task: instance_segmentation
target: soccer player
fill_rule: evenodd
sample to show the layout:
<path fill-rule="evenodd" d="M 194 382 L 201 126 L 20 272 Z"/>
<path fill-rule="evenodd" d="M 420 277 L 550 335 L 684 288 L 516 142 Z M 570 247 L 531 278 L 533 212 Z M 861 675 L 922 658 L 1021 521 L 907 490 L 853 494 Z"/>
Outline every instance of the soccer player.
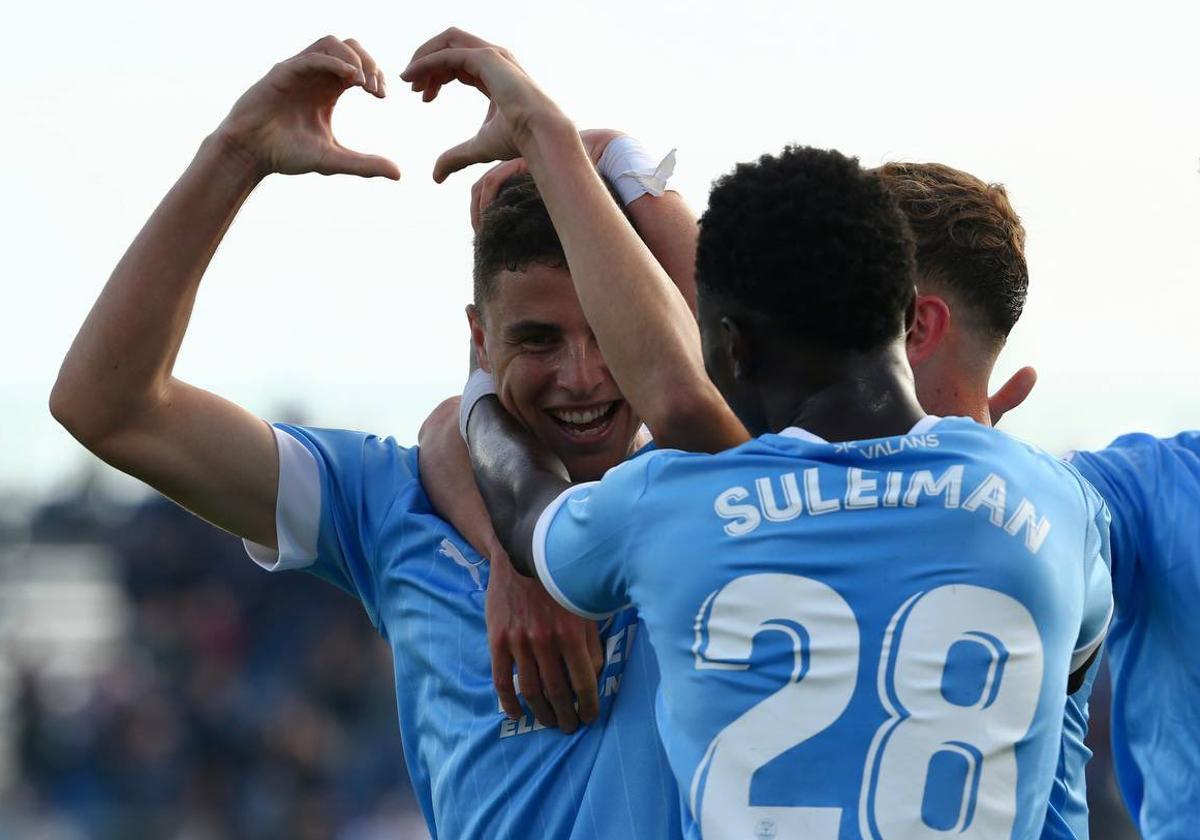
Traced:
<path fill-rule="evenodd" d="M 1101 494 L 1111 512 L 1111 567 L 1115 610 L 1107 648 L 1113 673 L 1112 736 L 1116 772 L 1123 796 L 1144 838 L 1193 838 L 1200 799 L 1200 759 L 1192 734 L 1200 728 L 1200 658 L 1189 655 L 1182 629 L 1194 621 L 1193 604 L 1200 600 L 1200 543 L 1194 523 L 1200 502 L 1200 434 L 1186 431 L 1168 440 L 1133 433 L 1096 452 L 1075 452 L 1068 458 Z M 921 403 L 933 413 L 959 414 L 990 423 L 985 394 L 994 363 L 1023 308 L 1028 281 L 1024 252 L 1024 230 L 1003 189 L 941 164 L 888 164 L 878 170 L 908 219 L 917 244 L 918 292 L 915 323 L 907 341 Z M 1083 767 L 1090 754 L 1085 745 L 1088 685 L 1070 699 L 1064 737 L 1063 782 L 1052 797 L 1048 825 L 1057 817 L 1068 830 L 1054 836 L 1088 835 Z M 1028 373 L 1024 391 L 1033 385 Z"/>
<path fill-rule="evenodd" d="M 487 562 L 458 532 L 434 514 L 420 482 L 417 449 L 358 432 L 270 425 L 235 405 L 171 376 L 205 267 L 246 197 L 269 172 L 400 176 L 391 161 L 346 150 L 331 135 L 330 116 L 340 95 L 355 85 L 384 98 L 383 74 L 362 45 L 329 37 L 279 64 L 244 94 L 161 203 L 117 267 L 68 353 L 50 401 L 53 415 L 97 455 L 248 542 L 252 555 L 270 570 L 306 569 L 356 596 L 393 651 L 399 714 L 407 764 L 431 834 L 447 837 L 669 837 L 679 834 L 678 805 L 652 723 L 653 660 L 636 639 L 635 617 L 628 610 L 605 622 L 599 646 L 587 657 L 580 628 L 596 625 L 565 617 L 528 583 L 503 577 L 504 557 Z M 581 477 L 596 476 L 629 454 L 636 422 L 599 356 L 562 263 L 561 249 L 537 192 L 527 186 L 506 192 L 481 227 L 476 282 L 485 292 L 472 316 L 480 346 L 505 348 L 490 358 L 512 406 Z M 527 701 L 543 718 L 571 729 L 571 688 L 576 688 L 582 717 L 597 722 L 572 735 L 537 724 L 527 711 L 514 721 L 500 713 L 488 656 L 484 596 L 512 633 L 565 634 L 581 641 L 561 646 L 566 660 L 546 658 L 555 645 L 513 644 Z M 687 244 L 694 223 L 677 195 L 638 197 L 627 209 L 649 240 Z M 546 412 L 571 413 L 604 400 L 608 411 L 581 436 L 571 415 L 556 428 Z"/>
<path fill-rule="evenodd" d="M 600 616 L 634 602 L 652 637 L 663 675 L 659 706 L 659 729 L 688 804 L 688 834 L 712 836 L 909 836 L 945 829 L 974 836 L 1028 836 L 1041 827 L 1058 752 L 1068 673 L 1078 676 L 1102 639 L 1110 608 L 1103 504 L 1075 472 L 1039 452 L 969 421 L 928 417 L 918 406 L 904 352 L 905 315 L 912 301 L 911 248 L 902 219 L 879 181 L 837 154 L 795 149 L 742 168 L 715 188 L 702 226 L 697 265 L 703 360 L 690 313 L 620 216 L 611 212 L 568 119 L 502 53 L 433 41 L 401 75 L 429 98 L 453 78 L 485 90 L 494 106 L 479 133 L 439 158 L 435 179 L 475 162 L 524 155 L 558 228 L 580 300 L 617 381 L 661 445 L 726 453 L 714 457 L 662 450 L 631 460 L 591 485 L 573 486 L 562 465 L 488 396 L 466 408 L 473 461 L 496 525 L 520 569 L 537 573 L 561 602 L 583 614 Z M 754 431 L 774 431 L 748 443 L 743 421 Z"/>

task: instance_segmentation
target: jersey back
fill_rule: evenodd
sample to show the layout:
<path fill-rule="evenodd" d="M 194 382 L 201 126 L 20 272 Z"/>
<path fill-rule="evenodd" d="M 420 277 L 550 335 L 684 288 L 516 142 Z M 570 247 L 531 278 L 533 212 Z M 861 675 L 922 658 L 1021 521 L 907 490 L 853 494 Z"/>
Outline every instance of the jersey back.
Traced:
<path fill-rule="evenodd" d="M 633 602 L 646 625 L 663 672 L 656 714 L 668 757 L 686 802 L 685 829 L 690 836 L 775 838 L 925 837 L 952 832 L 962 837 L 1034 837 L 1042 827 L 1058 757 L 1068 676 L 1099 646 L 1111 610 L 1104 504 L 1073 470 L 1038 450 L 967 420 L 928 418 L 907 436 L 831 445 L 799 430 L 766 436 L 715 457 L 660 450 L 622 465 L 595 484 L 570 489 L 543 515 L 534 544 L 539 573 L 557 598 L 580 613 L 599 615 Z"/>

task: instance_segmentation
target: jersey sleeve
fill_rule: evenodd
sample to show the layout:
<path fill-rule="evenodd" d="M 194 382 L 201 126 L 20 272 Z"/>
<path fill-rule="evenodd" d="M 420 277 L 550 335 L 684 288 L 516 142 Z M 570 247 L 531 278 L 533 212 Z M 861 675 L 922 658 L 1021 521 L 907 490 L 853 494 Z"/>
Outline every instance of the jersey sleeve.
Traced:
<path fill-rule="evenodd" d="M 564 608 L 588 618 L 601 619 L 629 604 L 630 564 L 633 535 L 637 533 L 639 517 L 644 515 L 640 503 L 645 493 L 651 454 L 634 458 L 610 470 L 600 481 L 578 484 L 565 491 L 541 513 L 535 529 L 533 551 L 536 571 L 546 589 Z"/>
<path fill-rule="evenodd" d="M 1142 434 L 1125 435 L 1099 451 L 1071 453 L 1068 460 L 1096 489 L 1105 500 L 1112 515 L 1111 544 L 1114 595 L 1118 603 L 1134 603 L 1136 577 L 1142 574 L 1162 575 L 1180 553 L 1174 543 L 1180 534 L 1190 533 L 1187 527 L 1193 521 L 1200 506 L 1200 432 L 1190 431 L 1165 440 Z"/>
<path fill-rule="evenodd" d="M 279 424 L 273 426 L 279 453 L 279 478 L 276 510 L 277 550 L 244 540 L 248 555 L 267 571 L 302 569 L 336 585 L 361 601 L 373 623 L 378 627 L 377 560 L 376 543 L 381 525 L 397 499 L 406 495 L 405 487 L 417 481 L 414 459 L 392 439 L 343 430 L 330 430 Z"/>
<path fill-rule="evenodd" d="M 1101 645 L 1107 633 L 1113 612 L 1110 537 L 1110 514 L 1104 501 L 1094 489 L 1080 477 L 1080 485 L 1083 490 L 1088 514 L 1087 532 L 1085 538 L 1083 579 L 1084 591 L 1081 627 L 1072 656 L 1070 672 L 1075 674 Z"/>

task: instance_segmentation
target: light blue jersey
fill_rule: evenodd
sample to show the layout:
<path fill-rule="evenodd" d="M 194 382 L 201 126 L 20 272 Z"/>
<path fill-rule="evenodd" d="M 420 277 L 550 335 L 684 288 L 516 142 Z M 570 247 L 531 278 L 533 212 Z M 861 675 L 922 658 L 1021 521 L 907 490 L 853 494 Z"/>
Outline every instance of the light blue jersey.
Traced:
<path fill-rule="evenodd" d="M 251 556 L 271 570 L 303 568 L 344 589 L 362 602 L 371 621 L 392 647 L 401 733 L 410 776 L 431 834 L 441 838 L 652 838 L 680 836 L 679 798 L 657 738 L 653 720 L 653 694 L 658 672 L 651 653 L 638 637 L 641 626 L 632 610 L 620 612 L 601 624 L 606 663 L 601 678 L 601 719 L 569 736 L 537 725 L 529 714 L 516 723 L 503 716 L 492 683 L 484 610 L 489 566 L 452 527 L 435 515 L 419 481 L 417 449 L 402 448 L 393 441 L 354 432 L 278 426 L 276 432 L 281 461 L 277 518 L 279 553 L 248 543 Z"/>
<path fill-rule="evenodd" d="M 1088 705 L 1093 686 L 1100 667 L 1100 655 L 1089 668 L 1081 686 L 1067 698 L 1059 757 L 1041 840 L 1086 840 L 1089 836 L 1089 807 L 1087 797 L 1086 766 L 1093 754 L 1085 741 L 1088 733 L 1089 713 Z"/>
<path fill-rule="evenodd" d="M 1143 837 L 1153 840 L 1195 838 L 1200 832 L 1200 660 L 1195 643 L 1200 633 L 1200 432 L 1186 432 L 1168 440 L 1141 434 L 1123 436 L 1101 451 L 1073 453 L 1070 461 L 1098 489 L 1112 512 L 1112 579 L 1116 608 L 1107 648 L 1113 678 L 1112 737 L 1115 767 L 1122 794 Z"/>
<path fill-rule="evenodd" d="M 636 604 L 663 672 L 656 713 L 669 760 L 685 800 L 685 831 L 690 837 L 819 838 L 954 836 L 987 838 L 1036 836 L 1042 829 L 1060 750 L 1067 679 L 1100 646 L 1111 610 L 1106 511 L 1101 500 L 1069 465 L 970 420 L 926 418 L 905 437 L 831 444 L 797 429 L 763 437 L 716 456 L 657 450 L 616 467 L 602 481 L 570 488 L 541 517 L 533 543 L 539 576 L 564 606 L 595 617 Z"/>

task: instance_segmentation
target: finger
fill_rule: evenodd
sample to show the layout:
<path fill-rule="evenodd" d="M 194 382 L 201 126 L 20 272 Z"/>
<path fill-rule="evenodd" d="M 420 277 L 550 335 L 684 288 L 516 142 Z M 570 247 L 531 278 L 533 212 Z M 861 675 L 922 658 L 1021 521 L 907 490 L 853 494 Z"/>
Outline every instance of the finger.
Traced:
<path fill-rule="evenodd" d="M 479 210 L 480 214 L 494 201 L 503 185 L 513 177 L 528 171 L 528 166 L 522 157 L 510 161 L 506 161 L 496 166 L 483 176 L 480 182 L 481 186 L 479 197 Z"/>
<path fill-rule="evenodd" d="M 478 78 L 484 55 L 494 54 L 492 50 L 476 48 L 446 48 L 415 59 L 401 72 L 401 78 L 410 83 L 425 84 L 432 78 L 444 75 L 466 82 L 466 77 Z"/>
<path fill-rule="evenodd" d="M 1033 367 L 1027 366 L 1019 370 L 989 398 L 989 412 L 993 425 L 997 424 L 1006 413 L 1019 406 L 1026 400 L 1037 382 L 1037 372 Z"/>
<path fill-rule="evenodd" d="M 491 169 L 483 176 L 473 184 L 471 192 L 471 219 L 473 228 L 478 229 L 480 219 L 483 211 L 494 197 L 497 189 L 493 184 L 494 180 L 501 177 L 501 173 L 511 166 L 513 162 L 502 162 Z M 492 198 L 484 198 L 489 192 Z"/>
<path fill-rule="evenodd" d="M 523 716 L 523 712 L 514 685 L 513 674 L 514 660 L 507 648 L 497 644 L 492 650 L 493 683 L 501 706 L 509 719 L 516 720 Z"/>
<path fill-rule="evenodd" d="M 378 97 L 380 94 L 377 79 L 379 69 L 377 63 L 366 49 L 355 38 L 348 38 L 343 42 L 346 46 L 355 52 L 359 59 L 364 75 L 364 89 Z"/>
<path fill-rule="evenodd" d="M 433 177 L 436 183 L 442 183 L 451 174 L 476 163 L 486 163 L 495 159 L 490 155 L 480 152 L 477 137 L 473 137 L 442 153 L 435 163 Z"/>
<path fill-rule="evenodd" d="M 589 627 L 586 637 L 588 644 L 589 653 L 591 657 L 593 670 L 598 680 L 605 664 L 605 659 L 603 645 L 600 637 L 599 626 L 596 622 L 589 622 Z"/>
<path fill-rule="evenodd" d="M 308 53 L 297 57 L 290 63 L 293 70 L 300 74 L 327 74 L 335 76 L 348 86 L 357 83 L 359 70 L 357 66 L 334 56 L 324 53 Z"/>
<path fill-rule="evenodd" d="M 576 730 L 579 724 L 579 717 L 573 703 L 574 699 L 571 684 L 564 669 L 558 650 L 554 647 L 548 645 L 540 649 L 535 647 L 543 688 L 543 694 L 552 706 L 559 728 L 568 735 Z"/>
<path fill-rule="evenodd" d="M 586 636 L 580 636 L 577 640 L 564 650 L 563 658 L 569 675 L 571 688 L 578 705 L 577 716 L 585 724 L 593 722 L 599 716 L 599 695 L 597 674 L 593 667 L 592 652 Z"/>
<path fill-rule="evenodd" d="M 456 27 L 450 27 L 427 41 L 417 48 L 409 62 L 449 47 L 471 47 L 492 46 L 489 42 Z"/>
<path fill-rule="evenodd" d="M 357 68 L 358 74 L 357 83 L 366 87 L 366 78 L 361 58 L 358 53 L 341 40 L 333 36 L 326 36 L 314 45 L 313 51 L 330 55 L 353 65 Z"/>
<path fill-rule="evenodd" d="M 334 146 L 328 149 L 315 168 L 315 171 L 325 175 L 346 174 L 364 177 L 383 177 L 399 181 L 401 173 L 397 165 L 385 157 L 374 155 L 367 155 L 338 146 Z"/>
<path fill-rule="evenodd" d="M 481 190 L 482 178 L 473 184 L 471 189 L 470 212 L 471 223 L 473 230 L 477 232 L 479 228 L 480 216 L 480 205 L 479 198 Z"/>
<path fill-rule="evenodd" d="M 548 727 L 557 727 L 557 722 L 553 710 L 544 697 L 542 684 L 536 660 L 527 647 L 518 644 L 514 651 L 516 661 L 521 694 L 539 722 Z"/>
<path fill-rule="evenodd" d="M 423 102 L 431 102 L 437 97 L 444 82 L 437 80 L 432 80 L 422 89 L 422 98 Z"/>
<path fill-rule="evenodd" d="M 380 69 L 376 71 L 376 95 L 380 98 L 386 97 L 386 77 L 383 71 Z"/>

